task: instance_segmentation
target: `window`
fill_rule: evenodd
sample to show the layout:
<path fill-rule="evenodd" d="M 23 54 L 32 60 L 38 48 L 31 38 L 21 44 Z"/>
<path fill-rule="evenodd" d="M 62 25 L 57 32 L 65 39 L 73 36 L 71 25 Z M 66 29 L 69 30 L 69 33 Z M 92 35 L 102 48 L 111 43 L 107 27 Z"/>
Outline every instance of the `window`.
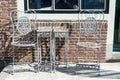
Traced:
<path fill-rule="evenodd" d="M 52 10 L 52 0 L 27 0 L 27 3 L 28 9 L 43 10 Z"/>
<path fill-rule="evenodd" d="M 102 10 L 106 13 L 110 12 L 109 11 L 109 0 L 24 0 L 25 11 L 26 10 L 33 9 L 37 11 L 37 12 L 44 13 L 70 13 L 79 12 L 80 10 L 87 9 Z"/>

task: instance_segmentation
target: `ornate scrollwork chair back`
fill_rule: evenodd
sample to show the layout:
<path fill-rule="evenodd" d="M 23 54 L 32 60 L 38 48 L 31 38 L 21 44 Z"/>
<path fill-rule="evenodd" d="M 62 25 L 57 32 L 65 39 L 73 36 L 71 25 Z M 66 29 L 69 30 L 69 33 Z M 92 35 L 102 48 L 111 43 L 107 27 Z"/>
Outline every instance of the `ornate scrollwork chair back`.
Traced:
<path fill-rule="evenodd" d="M 25 11 L 14 10 L 12 11 L 11 11 L 10 15 L 10 19 L 12 24 L 13 30 L 13 35 L 14 33 L 13 37 L 16 33 L 16 35 L 20 34 L 18 35 L 24 35 L 28 34 L 28 33 L 33 31 L 35 28 L 36 18 L 35 11 L 27 11 L 23 12 Z"/>

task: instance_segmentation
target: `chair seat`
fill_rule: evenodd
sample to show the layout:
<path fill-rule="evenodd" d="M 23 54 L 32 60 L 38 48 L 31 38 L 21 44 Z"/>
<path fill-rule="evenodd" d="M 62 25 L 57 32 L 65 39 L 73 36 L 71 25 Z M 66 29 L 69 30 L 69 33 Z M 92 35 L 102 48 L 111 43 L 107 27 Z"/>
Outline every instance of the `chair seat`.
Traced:
<path fill-rule="evenodd" d="M 101 46 L 101 44 L 100 43 L 88 42 L 78 42 L 77 45 L 79 47 L 92 48 L 100 48 Z"/>
<path fill-rule="evenodd" d="M 16 42 L 12 42 L 11 44 L 12 46 L 25 47 L 29 47 L 30 46 L 35 47 L 36 45 L 37 44 L 31 41 L 18 41 Z"/>

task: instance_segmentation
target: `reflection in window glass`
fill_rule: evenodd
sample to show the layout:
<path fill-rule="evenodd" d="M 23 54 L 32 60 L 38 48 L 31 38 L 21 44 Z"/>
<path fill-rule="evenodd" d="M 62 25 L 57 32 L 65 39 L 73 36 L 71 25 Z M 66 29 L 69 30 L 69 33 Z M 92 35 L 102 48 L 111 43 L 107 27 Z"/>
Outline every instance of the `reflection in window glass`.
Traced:
<path fill-rule="evenodd" d="M 34 9 L 47 10 L 52 10 L 52 0 L 28 0 L 29 8 L 30 9 Z"/>
<path fill-rule="evenodd" d="M 84 9 L 105 9 L 106 0 L 82 0 L 81 4 L 83 5 L 81 6 L 83 10 Z"/>
<path fill-rule="evenodd" d="M 78 9 L 78 0 L 55 0 L 55 9 Z"/>

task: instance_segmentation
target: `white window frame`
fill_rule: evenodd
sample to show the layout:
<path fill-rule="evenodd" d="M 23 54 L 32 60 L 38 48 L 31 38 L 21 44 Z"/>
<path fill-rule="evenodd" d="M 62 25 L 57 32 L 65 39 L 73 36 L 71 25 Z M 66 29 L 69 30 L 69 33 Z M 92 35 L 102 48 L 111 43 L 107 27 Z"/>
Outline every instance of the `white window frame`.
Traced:
<path fill-rule="evenodd" d="M 56 13 L 52 14 L 54 13 L 37 13 L 37 19 L 40 20 L 65 20 L 72 21 L 70 20 L 74 21 L 72 20 L 78 20 L 78 13 L 60 13 L 54 14 Z M 18 10 L 24 11 L 24 0 L 17 0 L 18 6 Z M 26 12 L 25 14 L 27 14 Z M 21 7 L 21 5 L 22 5 L 22 6 Z M 28 15 L 29 15 L 29 14 L 28 13 Z"/>
<path fill-rule="evenodd" d="M 53 6 L 52 5 L 52 10 L 57 11 L 73 11 L 86 10 L 96 10 L 96 11 L 100 10 L 105 11 L 106 9 L 106 0 L 104 0 L 104 9 L 82 9 L 82 0 L 78 0 L 78 7 L 79 5 L 78 9 L 55 9 L 55 0 L 51 0 L 53 1 L 51 2 Z M 30 0 L 27 0 L 28 4 L 27 2 L 27 10 L 38 10 L 45 11 L 42 9 L 29 9 L 29 3 L 28 5 L 29 1 Z M 49 10 L 48 9 L 48 11 L 49 11 Z"/>

